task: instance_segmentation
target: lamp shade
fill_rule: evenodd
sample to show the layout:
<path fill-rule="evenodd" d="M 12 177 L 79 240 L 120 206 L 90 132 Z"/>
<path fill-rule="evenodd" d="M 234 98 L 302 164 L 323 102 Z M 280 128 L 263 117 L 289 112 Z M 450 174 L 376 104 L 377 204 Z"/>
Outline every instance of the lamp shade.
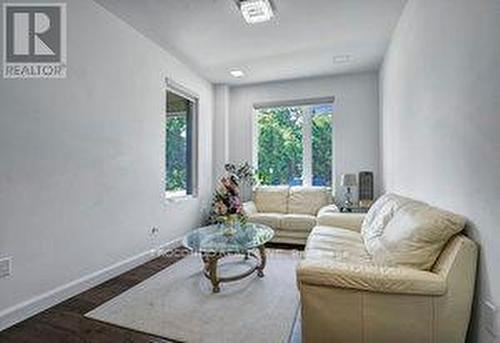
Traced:
<path fill-rule="evenodd" d="M 357 179 L 356 174 L 342 174 L 341 177 L 341 186 L 346 187 L 353 187 L 357 186 Z"/>

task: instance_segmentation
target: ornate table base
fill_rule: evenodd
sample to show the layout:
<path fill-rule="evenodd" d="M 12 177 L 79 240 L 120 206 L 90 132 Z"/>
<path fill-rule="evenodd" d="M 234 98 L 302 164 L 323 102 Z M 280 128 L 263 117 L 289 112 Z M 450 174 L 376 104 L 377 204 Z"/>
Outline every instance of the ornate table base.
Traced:
<path fill-rule="evenodd" d="M 219 284 L 225 282 L 230 282 L 240 280 L 256 272 L 259 277 L 264 277 L 264 270 L 266 263 L 266 257 L 265 248 L 263 245 L 258 247 L 260 257 L 249 251 L 238 253 L 224 253 L 208 252 L 202 253 L 202 259 L 204 263 L 204 275 L 211 281 L 213 289 L 213 293 L 218 293 L 220 290 Z M 218 260 L 229 255 L 244 255 L 245 259 L 251 258 L 255 260 L 256 264 L 242 274 L 225 277 L 219 277 L 217 274 L 217 268 Z"/>

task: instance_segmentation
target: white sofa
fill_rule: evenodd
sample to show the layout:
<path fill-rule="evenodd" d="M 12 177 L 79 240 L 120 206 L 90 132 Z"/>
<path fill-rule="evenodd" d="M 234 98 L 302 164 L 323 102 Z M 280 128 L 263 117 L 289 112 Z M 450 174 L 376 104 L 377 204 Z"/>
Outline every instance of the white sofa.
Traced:
<path fill-rule="evenodd" d="M 297 244 L 305 244 L 308 236 L 312 229 L 317 223 L 317 215 L 326 211 L 338 211 L 338 208 L 332 204 L 333 200 L 330 189 L 326 187 L 278 186 L 259 186 L 254 189 L 252 200 L 243 204 L 245 214 L 248 216 L 248 221 L 267 225 L 274 229 L 275 233 L 273 242 Z"/>
<path fill-rule="evenodd" d="M 359 214 L 328 213 L 318 217 L 318 224 L 309 236 L 304 255 L 297 270 L 298 284 L 301 296 L 302 336 L 303 343 L 340 342 L 358 343 L 365 342 L 400 342 L 411 343 L 438 342 L 443 343 L 464 342 L 469 322 L 476 272 L 477 248 L 475 243 L 460 233 L 466 220 L 459 216 L 413 200 L 390 194 L 384 196 L 373 205 L 367 215 Z"/>

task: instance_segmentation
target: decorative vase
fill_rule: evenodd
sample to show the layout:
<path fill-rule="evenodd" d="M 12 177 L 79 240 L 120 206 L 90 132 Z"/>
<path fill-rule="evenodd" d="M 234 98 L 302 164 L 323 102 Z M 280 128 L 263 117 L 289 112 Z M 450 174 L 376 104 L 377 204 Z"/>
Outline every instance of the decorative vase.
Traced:
<path fill-rule="evenodd" d="M 226 219 L 224 225 L 224 235 L 227 236 L 234 236 L 237 232 L 239 225 L 239 219 L 237 215 L 229 215 Z"/>

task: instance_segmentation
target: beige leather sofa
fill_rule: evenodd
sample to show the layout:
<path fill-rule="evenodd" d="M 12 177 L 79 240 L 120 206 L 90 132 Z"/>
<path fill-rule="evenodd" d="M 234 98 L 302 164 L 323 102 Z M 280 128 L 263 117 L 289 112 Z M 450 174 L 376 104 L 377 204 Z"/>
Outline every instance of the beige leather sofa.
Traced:
<path fill-rule="evenodd" d="M 410 343 L 437 342 L 441 343 L 464 342 L 469 321 L 476 271 L 477 248 L 475 243 L 460 233 L 466 221 L 462 217 L 413 200 L 390 194 L 384 196 L 375 203 L 367 215 L 355 214 L 328 213 L 318 217 L 318 225 L 313 229 L 306 246 L 305 255 L 297 270 L 298 282 L 301 297 L 302 335 L 303 343 L 338 342 L 399 342 Z"/>
<path fill-rule="evenodd" d="M 333 201 L 331 194 L 331 189 L 325 187 L 273 186 L 259 186 L 254 189 L 252 201 L 244 203 L 244 211 L 250 222 L 261 223 L 269 226 L 275 230 L 275 236 L 272 242 L 278 242 L 296 244 L 305 244 L 308 236 L 312 229 L 316 224 L 318 212 L 324 211 L 338 211 L 336 206 L 332 205 Z"/>

